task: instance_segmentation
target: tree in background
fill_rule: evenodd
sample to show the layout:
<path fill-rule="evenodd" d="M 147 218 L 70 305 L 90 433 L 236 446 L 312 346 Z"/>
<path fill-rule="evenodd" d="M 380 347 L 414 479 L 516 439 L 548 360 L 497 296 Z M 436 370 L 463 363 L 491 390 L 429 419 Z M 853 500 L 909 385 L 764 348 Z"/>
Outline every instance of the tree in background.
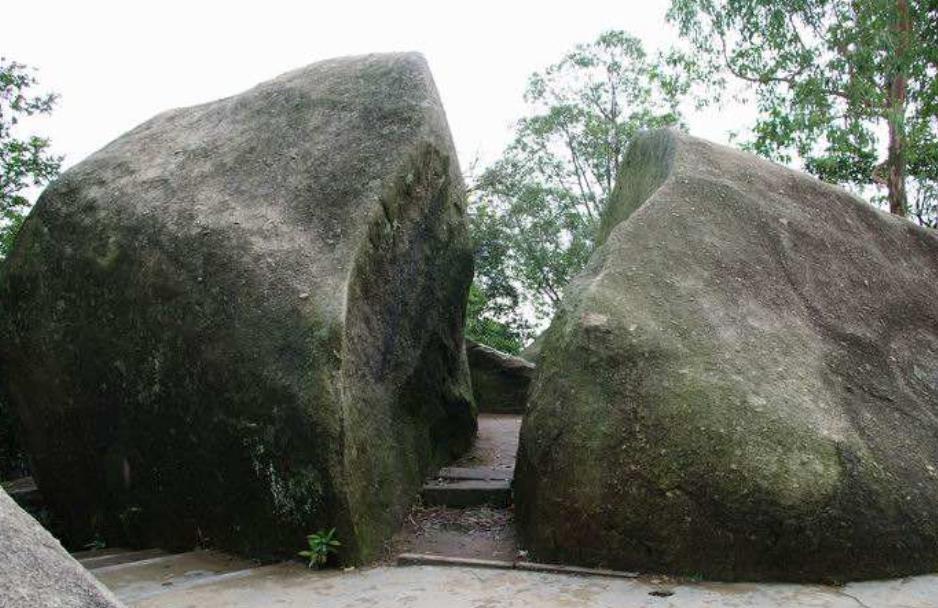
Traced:
<path fill-rule="evenodd" d="M 23 117 L 50 113 L 57 99 L 56 94 L 33 94 L 29 89 L 38 83 L 30 69 L 22 64 L 0 57 L 0 258 L 5 257 L 30 205 L 29 201 L 22 193 L 30 187 L 43 185 L 58 174 L 62 158 L 50 153 L 49 139 L 33 135 L 22 137 L 17 133 L 17 127 Z"/>
<path fill-rule="evenodd" d="M 516 124 L 514 138 L 498 160 L 482 172 L 470 189 L 470 219 L 476 246 L 476 309 L 470 305 L 469 336 L 486 344 L 486 336 L 472 333 L 477 327 L 498 325 L 501 337 L 506 335 L 519 344 L 530 336 L 531 327 L 524 318 L 546 318 L 557 308 L 564 286 L 585 264 L 593 248 L 599 217 L 611 193 L 628 143 L 638 131 L 682 124 L 679 105 L 690 89 L 693 66 L 660 56 L 649 58 L 638 39 L 620 31 L 609 31 L 590 44 L 579 45 L 557 63 L 531 76 L 524 98 L 532 112 Z"/>
<path fill-rule="evenodd" d="M 668 16 L 712 71 L 724 71 L 755 89 L 759 115 L 749 147 L 761 155 L 787 163 L 796 155 L 803 159 L 805 168 L 823 180 L 862 189 L 873 186 L 885 189 L 889 211 L 900 216 L 911 215 L 922 224 L 935 225 L 938 152 L 936 113 L 938 90 L 935 79 L 938 65 L 938 5 L 929 0 L 673 0 Z M 713 83 L 720 87 L 721 77 L 714 77 Z"/>
<path fill-rule="evenodd" d="M 520 311 L 520 295 L 511 278 L 502 272 L 510 246 L 506 226 L 492 215 L 490 208 L 484 205 L 472 205 L 470 209 L 470 230 L 474 247 L 475 279 L 470 288 L 467 307 L 466 335 L 475 341 L 511 354 L 519 353 L 531 331 L 531 326 Z"/>

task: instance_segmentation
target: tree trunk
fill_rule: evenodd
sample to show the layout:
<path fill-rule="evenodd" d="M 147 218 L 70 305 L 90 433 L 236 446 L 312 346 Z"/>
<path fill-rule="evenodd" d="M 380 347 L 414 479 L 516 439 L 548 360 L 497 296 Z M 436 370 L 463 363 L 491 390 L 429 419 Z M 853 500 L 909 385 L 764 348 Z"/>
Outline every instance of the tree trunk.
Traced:
<path fill-rule="evenodd" d="M 898 120 L 889 117 L 889 144 L 887 162 L 887 181 L 889 212 L 904 217 L 907 213 L 907 198 L 905 184 L 906 179 L 903 134 Z"/>
<path fill-rule="evenodd" d="M 907 80 L 905 64 L 911 27 L 908 0 L 897 0 L 897 16 L 896 33 L 897 37 L 896 54 L 896 68 L 889 83 L 887 117 L 889 137 L 886 167 L 888 172 L 886 177 L 888 192 L 889 209 L 891 213 L 901 216 L 907 215 L 906 174 L 905 147 L 905 115 L 907 95 Z"/>

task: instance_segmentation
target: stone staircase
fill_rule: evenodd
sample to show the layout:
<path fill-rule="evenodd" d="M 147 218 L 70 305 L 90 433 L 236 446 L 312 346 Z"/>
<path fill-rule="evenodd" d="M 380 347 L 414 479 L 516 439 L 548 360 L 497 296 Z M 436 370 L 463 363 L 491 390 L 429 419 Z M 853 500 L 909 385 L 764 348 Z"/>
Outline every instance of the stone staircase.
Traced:
<path fill-rule="evenodd" d="M 442 469 L 436 477 L 427 481 L 421 492 L 423 504 L 427 506 L 444 506 L 454 508 L 478 507 L 486 505 L 496 508 L 508 508 L 511 504 L 511 481 L 512 471 L 502 470 L 484 467 L 447 467 Z"/>
<path fill-rule="evenodd" d="M 422 489 L 420 502 L 404 520 L 402 527 L 389 544 L 389 557 L 416 556 L 424 560 L 492 560 L 511 561 L 517 558 L 518 549 L 513 520 L 512 497 L 512 483 L 521 419 L 520 415 L 481 413 L 478 419 L 479 429 L 473 445 L 468 453 L 427 480 Z"/>
<path fill-rule="evenodd" d="M 517 415 L 501 414 L 480 414 L 478 434 L 471 450 L 452 466 L 443 468 L 423 486 L 421 494 L 424 505 L 457 508 L 481 507 L 485 505 L 495 508 L 508 508 L 511 504 L 511 486 L 521 417 Z"/>

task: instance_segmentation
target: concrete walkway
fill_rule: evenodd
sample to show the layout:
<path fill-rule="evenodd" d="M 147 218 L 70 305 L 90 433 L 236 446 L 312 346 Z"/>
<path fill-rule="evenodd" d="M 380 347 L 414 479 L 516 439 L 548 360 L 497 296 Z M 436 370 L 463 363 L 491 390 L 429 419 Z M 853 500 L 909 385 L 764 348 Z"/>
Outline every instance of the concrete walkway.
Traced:
<path fill-rule="evenodd" d="M 236 568 L 218 578 L 209 577 L 197 583 L 190 577 L 184 585 L 162 587 L 161 592 L 139 593 L 144 589 L 125 579 L 113 589 L 132 608 L 332 608 L 359 606 L 369 608 L 404 606 L 414 608 L 578 607 L 615 608 L 701 608 L 705 607 L 750 608 L 935 608 L 938 604 L 938 575 L 851 584 L 840 588 L 809 585 L 700 583 L 668 585 L 652 578 L 618 579 L 455 567 L 381 567 L 343 572 L 313 572 L 298 564 L 282 564 L 241 570 Z"/>

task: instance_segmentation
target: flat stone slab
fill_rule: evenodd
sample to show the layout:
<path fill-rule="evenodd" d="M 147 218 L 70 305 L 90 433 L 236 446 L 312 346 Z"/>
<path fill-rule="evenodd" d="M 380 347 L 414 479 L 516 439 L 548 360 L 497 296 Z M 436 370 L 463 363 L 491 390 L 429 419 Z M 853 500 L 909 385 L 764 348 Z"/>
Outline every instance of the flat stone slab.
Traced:
<path fill-rule="evenodd" d="M 432 482 L 424 486 L 421 493 L 424 504 L 430 506 L 445 506 L 455 508 L 461 508 L 488 505 L 493 507 L 502 508 L 509 506 L 511 502 L 511 485 L 509 480 L 460 480 L 456 481 Z"/>
<path fill-rule="evenodd" d="M 938 575 L 856 583 L 837 588 L 819 585 L 724 583 L 671 583 L 666 579 L 644 576 L 635 579 L 590 577 L 485 568 L 417 566 L 403 568 L 381 567 L 349 571 L 311 571 L 298 564 L 282 564 L 258 568 L 241 577 L 185 589 L 172 589 L 161 595 L 127 603 L 134 608 L 306 608 L 339 608 L 348 606 L 430 608 L 473 608 L 481 605 L 497 606 L 553 608 L 577 606 L 601 608 L 711 608 L 719 607 L 760 608 L 794 608 L 802 606 L 817 608 L 934 608 L 938 590 Z"/>
<path fill-rule="evenodd" d="M 454 557 L 426 554 L 404 553 L 395 558 L 397 566 L 451 566 L 481 568 L 498 569 L 514 569 L 514 562 L 502 560 L 494 560 L 474 558 Z"/>
<path fill-rule="evenodd" d="M 571 566 L 520 561 L 495 560 L 461 557 L 454 557 L 430 554 L 403 553 L 397 556 L 396 562 L 397 566 L 440 566 L 486 568 L 495 569 L 514 569 L 526 571 L 583 576 L 595 576 L 619 578 L 637 578 L 640 574 L 633 572 L 619 571 Z"/>

